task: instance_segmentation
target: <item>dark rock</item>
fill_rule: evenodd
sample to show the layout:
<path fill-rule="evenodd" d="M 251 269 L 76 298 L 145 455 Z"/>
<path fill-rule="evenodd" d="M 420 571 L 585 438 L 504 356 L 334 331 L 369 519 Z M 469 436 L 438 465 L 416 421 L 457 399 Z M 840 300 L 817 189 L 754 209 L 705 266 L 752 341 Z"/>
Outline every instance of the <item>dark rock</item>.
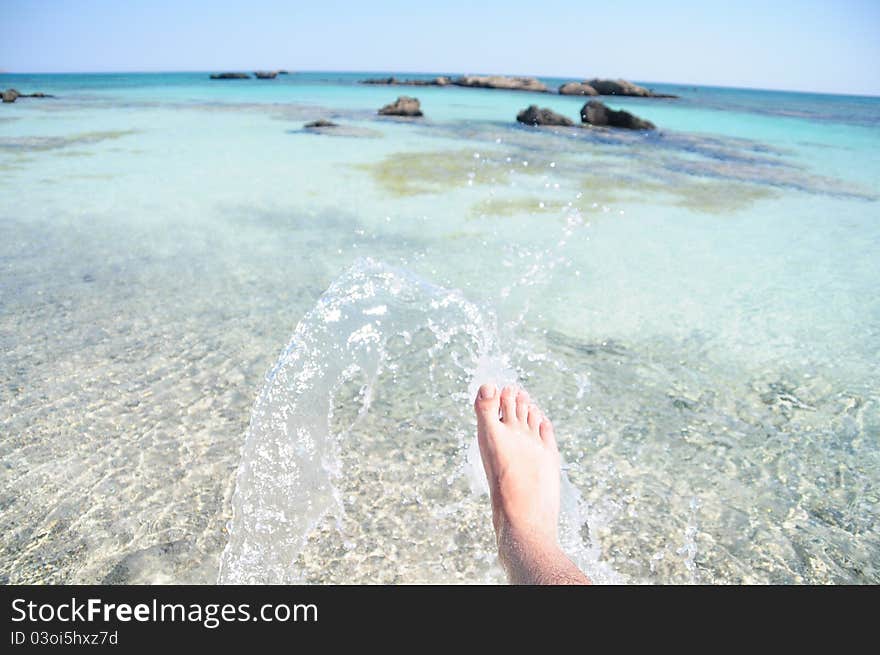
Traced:
<path fill-rule="evenodd" d="M 598 91 L 585 82 L 569 82 L 559 86 L 559 94 L 564 95 L 591 96 L 595 96 L 599 95 Z"/>
<path fill-rule="evenodd" d="M 401 81 L 397 83 L 403 85 L 424 86 L 446 86 L 450 84 L 450 79 L 447 77 L 439 76 L 429 80 L 415 79 Z"/>
<path fill-rule="evenodd" d="M 305 124 L 303 128 L 308 129 L 333 128 L 339 126 L 338 124 L 328 120 L 324 119 L 320 119 Z"/>
<path fill-rule="evenodd" d="M 574 122 L 566 117 L 546 108 L 538 108 L 536 105 L 532 105 L 517 114 L 517 121 L 523 123 L 536 126 L 540 125 L 551 126 L 573 126 Z"/>
<path fill-rule="evenodd" d="M 595 126 L 605 126 L 639 130 L 650 130 L 655 129 L 655 125 L 626 111 L 609 109 L 601 101 L 591 100 L 585 104 L 581 110 L 581 118 L 583 123 Z"/>
<path fill-rule="evenodd" d="M 244 73 L 224 72 L 226 73 L 212 74 L 210 75 L 210 79 L 219 80 L 246 79 L 250 79 L 250 75 Z"/>
<path fill-rule="evenodd" d="M 27 94 L 19 92 L 15 89 L 10 88 L 2 92 L 2 102 L 7 103 L 15 102 L 16 99 L 21 98 L 55 98 L 53 95 L 40 92 L 36 92 L 31 94 Z"/>
<path fill-rule="evenodd" d="M 257 71 L 253 73 L 257 79 L 275 79 L 278 73 L 277 71 Z"/>
<path fill-rule="evenodd" d="M 407 96 L 399 96 L 395 102 L 381 108 L 378 112 L 381 115 L 417 117 L 423 116 L 418 99 Z"/>
<path fill-rule="evenodd" d="M 535 78 L 531 77 L 482 76 L 463 76 L 452 80 L 452 84 L 458 86 L 510 90 L 517 90 L 537 92 L 548 92 L 547 86 Z"/>
<path fill-rule="evenodd" d="M 674 98 L 679 96 L 667 94 L 657 94 L 650 90 L 625 80 L 592 79 L 585 83 L 591 86 L 601 95 L 613 95 L 639 97 Z"/>
<path fill-rule="evenodd" d="M 279 75 L 288 75 L 289 73 L 289 71 L 281 69 L 282 70 L 278 70 L 277 73 Z"/>
<path fill-rule="evenodd" d="M 397 85 L 401 83 L 394 77 L 388 77 L 386 78 L 371 78 L 359 81 L 361 84 L 374 85 Z"/>
<path fill-rule="evenodd" d="M 448 86 L 451 82 L 449 77 L 439 76 L 429 80 L 416 79 L 400 80 L 395 77 L 381 78 L 371 78 L 359 81 L 361 84 L 374 85 L 403 86 Z"/>

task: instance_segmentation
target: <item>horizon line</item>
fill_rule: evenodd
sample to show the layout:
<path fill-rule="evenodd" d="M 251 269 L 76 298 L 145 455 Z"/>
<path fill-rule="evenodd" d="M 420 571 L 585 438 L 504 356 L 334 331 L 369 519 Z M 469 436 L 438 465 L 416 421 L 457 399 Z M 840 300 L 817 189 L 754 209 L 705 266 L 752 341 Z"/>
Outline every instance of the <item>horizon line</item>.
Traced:
<path fill-rule="evenodd" d="M 531 77 L 547 79 L 569 79 L 573 81 L 583 81 L 587 78 L 572 76 L 563 76 L 539 74 L 505 73 L 476 73 L 425 71 L 361 70 L 339 69 L 303 69 L 281 68 L 254 68 L 180 69 L 103 70 L 63 71 L 15 71 L 0 69 L 0 75 L 102 75 L 127 74 L 195 73 L 244 72 L 286 70 L 291 75 L 302 73 L 339 73 L 362 74 L 419 75 L 502 75 L 512 77 Z M 658 80 L 634 80 L 643 84 L 658 84 L 685 87 L 699 87 L 738 90 L 775 92 L 871 98 L 880 98 L 880 91 L 875 93 L 835 92 L 782 87 L 776 88 L 729 85 L 714 83 L 662 81 Z M 599 79 L 633 79 L 635 78 L 595 77 Z"/>

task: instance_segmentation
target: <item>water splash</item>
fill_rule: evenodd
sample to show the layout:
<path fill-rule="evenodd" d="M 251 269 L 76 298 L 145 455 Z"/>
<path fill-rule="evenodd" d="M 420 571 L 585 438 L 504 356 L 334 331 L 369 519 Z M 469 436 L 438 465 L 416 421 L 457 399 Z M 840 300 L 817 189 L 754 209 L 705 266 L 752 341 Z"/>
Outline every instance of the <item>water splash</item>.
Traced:
<path fill-rule="evenodd" d="M 461 292 L 433 285 L 408 272 L 365 258 L 336 280 L 299 325 L 271 373 L 255 405 L 243 448 L 234 499 L 229 542 L 221 558 L 220 583 L 359 582 L 503 582 L 494 554 L 485 477 L 479 458 L 470 403 L 481 383 L 491 381 L 500 386 L 518 378 L 503 348 L 493 312 L 468 301 Z M 575 487 L 564 478 L 561 541 L 573 558 L 599 581 L 615 579 L 612 569 L 600 565 L 600 548 L 589 536 L 593 517 Z"/>

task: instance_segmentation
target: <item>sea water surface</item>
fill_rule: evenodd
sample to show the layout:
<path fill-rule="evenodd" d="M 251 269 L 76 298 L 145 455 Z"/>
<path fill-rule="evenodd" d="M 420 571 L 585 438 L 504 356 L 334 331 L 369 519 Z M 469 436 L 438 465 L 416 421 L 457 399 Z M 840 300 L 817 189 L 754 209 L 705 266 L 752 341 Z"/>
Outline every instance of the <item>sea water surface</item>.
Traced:
<path fill-rule="evenodd" d="M 659 126 L 655 133 L 524 127 L 513 120 L 520 109 L 535 103 L 577 118 L 583 98 L 481 89 L 364 86 L 358 73 L 295 73 L 272 80 L 210 81 L 207 74 L 0 75 L 0 87 L 56 94 L 0 106 L 0 453 L 0 578 L 4 583 L 421 582 L 500 582 L 470 401 L 479 382 L 523 384 L 554 421 L 565 463 L 562 543 L 597 581 L 640 583 L 880 583 L 880 99 L 652 84 L 680 99 L 605 98 Z M 416 120 L 380 118 L 375 110 L 402 94 L 418 96 L 426 117 Z M 321 117 L 342 127 L 316 135 L 302 126 Z"/>

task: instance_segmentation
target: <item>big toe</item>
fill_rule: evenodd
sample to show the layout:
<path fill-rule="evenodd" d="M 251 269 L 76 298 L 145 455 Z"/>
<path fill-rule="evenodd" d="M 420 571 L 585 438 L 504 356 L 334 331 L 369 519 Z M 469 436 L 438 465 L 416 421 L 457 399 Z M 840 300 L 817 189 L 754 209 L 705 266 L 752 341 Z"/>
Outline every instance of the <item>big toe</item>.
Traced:
<path fill-rule="evenodd" d="M 478 420 L 482 424 L 492 421 L 499 421 L 500 394 L 494 384 L 484 384 L 479 388 L 474 405 Z"/>

